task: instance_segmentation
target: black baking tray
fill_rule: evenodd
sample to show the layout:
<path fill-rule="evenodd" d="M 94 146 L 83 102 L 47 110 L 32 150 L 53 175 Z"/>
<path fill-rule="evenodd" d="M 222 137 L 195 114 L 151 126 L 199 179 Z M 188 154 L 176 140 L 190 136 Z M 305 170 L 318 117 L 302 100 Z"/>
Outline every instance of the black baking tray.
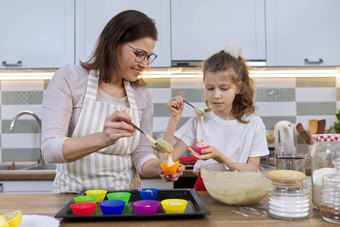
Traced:
<path fill-rule="evenodd" d="M 158 194 L 156 200 L 161 201 L 165 199 L 184 199 L 188 201 L 188 203 L 185 212 L 180 214 L 166 214 L 161 204 L 158 211 L 156 214 L 136 214 L 133 207 L 132 203 L 136 201 L 141 200 L 138 190 L 129 190 L 109 191 L 106 193 L 117 192 L 131 192 L 130 200 L 127 206 L 121 215 L 103 215 L 100 208 L 98 204 L 93 215 L 75 216 L 70 208 L 70 205 L 75 203 L 73 199 L 63 208 L 55 215 L 55 218 L 61 218 L 71 220 L 97 220 L 110 220 L 119 219 L 121 220 L 126 219 L 130 220 L 137 219 L 162 219 L 185 218 L 192 218 L 203 217 L 210 214 L 210 211 L 208 210 L 198 194 L 195 189 L 180 189 L 164 190 L 160 189 Z M 74 197 L 78 196 L 85 195 L 85 191 L 83 191 L 78 194 Z"/>

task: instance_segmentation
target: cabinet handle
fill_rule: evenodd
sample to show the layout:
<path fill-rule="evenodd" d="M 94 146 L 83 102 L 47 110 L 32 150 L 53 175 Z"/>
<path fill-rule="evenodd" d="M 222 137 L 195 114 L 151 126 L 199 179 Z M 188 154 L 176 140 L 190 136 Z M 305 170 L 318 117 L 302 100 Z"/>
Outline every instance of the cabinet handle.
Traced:
<path fill-rule="evenodd" d="M 4 192 L 4 188 L 3 183 L 0 183 L 0 192 Z"/>
<path fill-rule="evenodd" d="M 3 61 L 2 64 L 3 66 L 8 67 L 21 67 L 22 65 L 22 61 L 18 61 L 17 63 L 8 63 L 5 61 Z"/>
<path fill-rule="evenodd" d="M 305 64 L 322 64 L 323 63 L 323 59 L 320 58 L 318 61 L 309 61 L 308 59 L 304 59 Z"/>

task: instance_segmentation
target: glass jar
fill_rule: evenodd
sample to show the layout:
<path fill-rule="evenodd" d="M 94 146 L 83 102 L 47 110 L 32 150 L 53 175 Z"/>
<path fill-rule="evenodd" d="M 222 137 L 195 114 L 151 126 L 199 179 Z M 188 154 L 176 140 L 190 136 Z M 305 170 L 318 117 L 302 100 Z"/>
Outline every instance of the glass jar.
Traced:
<path fill-rule="evenodd" d="M 335 166 L 336 167 L 336 171 L 332 174 L 327 175 L 323 176 L 322 185 L 321 197 L 320 202 L 320 213 L 324 220 L 334 223 L 340 224 L 340 202 L 339 204 L 340 198 L 340 158 L 337 158 L 333 160 L 334 167 Z"/>
<path fill-rule="evenodd" d="M 310 202 L 308 184 L 305 174 L 299 171 L 291 170 L 275 170 L 271 171 L 267 174 L 267 178 L 271 180 L 271 184 L 269 188 L 268 195 L 269 195 L 268 199 L 269 211 L 270 215 L 275 218 L 285 220 L 298 220 L 303 219 L 308 217 L 310 213 Z"/>
<path fill-rule="evenodd" d="M 332 160 L 336 157 L 336 153 L 340 151 L 340 134 L 317 134 L 312 136 L 314 143 L 311 152 L 311 167 L 312 189 L 312 202 L 315 209 L 320 210 L 320 200 L 322 185 L 322 176 L 333 173 L 335 170 Z"/>

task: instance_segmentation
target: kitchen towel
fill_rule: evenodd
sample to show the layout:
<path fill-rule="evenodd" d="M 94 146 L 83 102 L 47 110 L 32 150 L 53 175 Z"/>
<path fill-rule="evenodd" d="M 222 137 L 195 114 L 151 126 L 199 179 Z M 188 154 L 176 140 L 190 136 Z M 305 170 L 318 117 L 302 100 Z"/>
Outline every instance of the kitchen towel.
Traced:
<path fill-rule="evenodd" d="M 59 227 L 59 220 L 56 219 L 52 217 L 39 215 L 24 215 L 22 216 L 22 220 L 20 226 L 21 227 Z"/>

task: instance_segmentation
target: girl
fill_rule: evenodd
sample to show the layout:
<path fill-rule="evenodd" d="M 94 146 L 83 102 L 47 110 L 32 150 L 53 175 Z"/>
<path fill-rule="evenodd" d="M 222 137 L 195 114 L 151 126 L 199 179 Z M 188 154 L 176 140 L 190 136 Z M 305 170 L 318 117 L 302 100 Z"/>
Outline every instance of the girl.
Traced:
<path fill-rule="evenodd" d="M 174 98 L 169 101 L 167 105 L 170 111 L 170 117 L 164 139 L 172 143 L 175 135 L 177 141 L 174 146 L 173 160 L 178 160 L 186 150 L 190 151 L 191 155 L 198 159 L 194 167 L 194 172 L 198 173 L 203 165 L 214 163 L 245 163 L 260 164 L 260 156 L 267 155 L 269 152 L 267 147 L 265 127 L 260 117 L 255 115 L 254 96 L 253 82 L 248 73 L 247 67 L 244 60 L 240 55 L 242 48 L 234 44 L 228 46 L 223 50 L 213 55 L 203 62 L 203 78 L 204 84 L 205 102 L 208 108 L 204 116 L 203 127 L 203 138 L 205 143 L 211 147 L 203 150 L 202 155 L 200 155 L 194 151 L 195 143 L 201 141 L 201 122 L 199 116 L 193 117 L 189 120 L 175 133 L 176 127 L 183 112 L 183 97 L 181 92 Z M 206 190 L 199 174 L 194 188 L 197 190 Z"/>

